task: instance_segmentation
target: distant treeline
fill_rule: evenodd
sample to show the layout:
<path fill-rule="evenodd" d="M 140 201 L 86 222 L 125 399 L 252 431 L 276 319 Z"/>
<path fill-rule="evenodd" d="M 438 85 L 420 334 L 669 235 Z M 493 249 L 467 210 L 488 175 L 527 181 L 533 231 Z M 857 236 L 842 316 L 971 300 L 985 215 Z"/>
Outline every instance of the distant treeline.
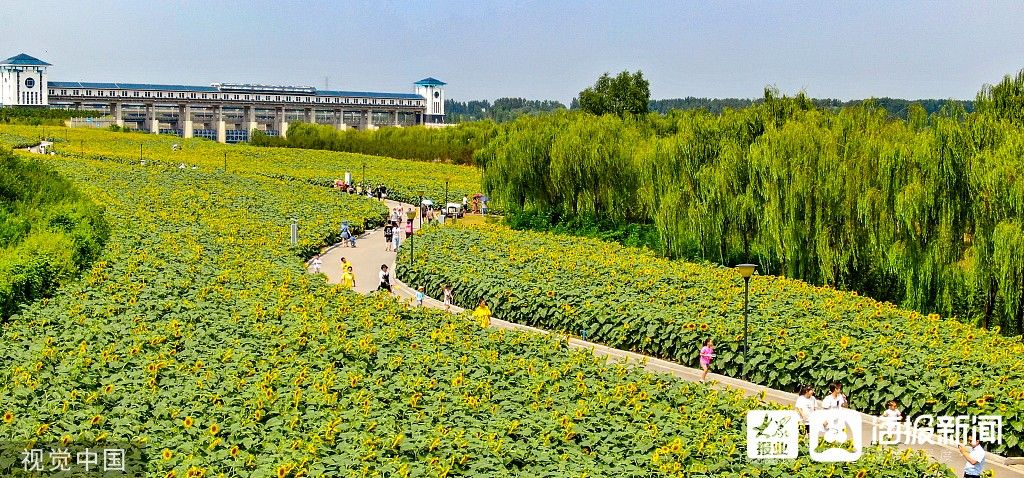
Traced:
<path fill-rule="evenodd" d="M 0 110 L 0 123 L 11 124 L 9 123 L 36 125 L 63 125 L 65 120 L 76 117 L 95 117 L 104 116 L 104 112 L 96 111 L 53 109 L 45 107 L 2 107 Z"/>
<path fill-rule="evenodd" d="M 523 115 L 553 111 L 567 108 L 560 102 L 552 100 L 529 100 L 522 98 L 500 98 L 491 103 L 487 100 L 474 100 L 466 102 L 461 102 L 449 99 L 445 101 L 445 112 L 449 122 L 454 123 L 482 120 L 492 120 L 496 122 L 503 122 L 512 120 Z"/>
<path fill-rule="evenodd" d="M 438 161 L 459 164 L 473 164 L 473 154 L 493 138 L 497 132 L 497 125 L 491 121 L 479 121 L 448 128 L 431 129 L 421 126 L 399 128 L 389 127 L 376 130 L 353 130 L 339 131 L 334 126 L 303 123 L 292 123 L 287 130 L 287 138 L 271 137 L 256 130 L 249 143 L 259 146 L 273 146 L 340 151 L 426 161 Z"/>
<path fill-rule="evenodd" d="M 810 99 L 810 102 L 818 109 L 837 111 L 842 108 L 856 106 L 870 102 L 874 106 L 884 109 L 891 118 L 907 119 L 911 104 L 919 104 L 928 115 L 934 114 L 940 111 L 944 105 L 951 104 L 960 106 L 968 113 L 973 112 L 974 106 L 974 101 L 968 100 L 950 100 L 930 99 L 912 100 L 889 98 L 880 98 L 844 101 L 836 99 Z M 727 109 L 737 110 L 750 107 L 762 103 L 764 99 L 722 98 L 705 98 L 688 97 L 684 98 L 652 100 L 648 103 L 651 112 L 667 113 L 672 110 L 703 110 L 719 115 Z"/>

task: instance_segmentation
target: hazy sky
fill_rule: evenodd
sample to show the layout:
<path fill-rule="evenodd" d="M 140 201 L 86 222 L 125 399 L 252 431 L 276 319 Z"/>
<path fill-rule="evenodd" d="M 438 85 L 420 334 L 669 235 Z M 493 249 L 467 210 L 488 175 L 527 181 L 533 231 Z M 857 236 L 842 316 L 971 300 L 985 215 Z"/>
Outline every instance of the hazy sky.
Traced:
<path fill-rule="evenodd" d="M 804 90 L 811 96 L 847 99 L 885 96 L 907 98 L 972 98 L 981 86 L 1024 68 L 1024 2 L 808 2 L 558 1 L 429 1 L 309 2 L 287 1 L 44 1 L 0 0 L 0 59 L 24 52 L 52 63 L 52 81 L 108 81 L 199 84 L 235 82 L 324 86 L 326 76 L 331 89 L 411 92 L 412 82 L 431 75 L 448 83 L 448 97 L 461 100 L 518 96 L 567 102 L 602 73 L 641 69 L 651 84 L 652 98 L 699 97 L 759 97 L 767 84 L 789 93 Z"/>

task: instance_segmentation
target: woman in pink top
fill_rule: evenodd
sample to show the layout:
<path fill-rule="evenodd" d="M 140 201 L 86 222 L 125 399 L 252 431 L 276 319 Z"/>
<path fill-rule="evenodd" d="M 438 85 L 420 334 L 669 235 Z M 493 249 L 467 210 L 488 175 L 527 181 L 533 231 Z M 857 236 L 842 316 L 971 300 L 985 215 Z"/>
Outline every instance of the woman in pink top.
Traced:
<path fill-rule="evenodd" d="M 700 350 L 700 364 L 703 371 L 701 381 L 704 381 L 709 371 L 709 366 L 714 356 L 715 357 L 712 338 L 708 338 L 704 343 L 703 347 Z"/>

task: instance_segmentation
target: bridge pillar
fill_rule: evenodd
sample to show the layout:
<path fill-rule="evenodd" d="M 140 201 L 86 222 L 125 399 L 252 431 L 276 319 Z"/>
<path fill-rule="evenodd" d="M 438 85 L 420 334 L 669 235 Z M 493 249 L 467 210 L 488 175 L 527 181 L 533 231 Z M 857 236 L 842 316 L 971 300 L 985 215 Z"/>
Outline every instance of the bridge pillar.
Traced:
<path fill-rule="evenodd" d="M 306 108 L 304 112 L 304 118 L 306 123 L 311 124 L 316 124 L 316 114 L 315 109 L 311 108 Z"/>
<path fill-rule="evenodd" d="M 250 139 L 253 131 L 258 129 L 258 124 L 256 118 L 256 108 L 253 106 L 246 106 L 244 110 L 244 117 L 245 128 L 249 135 Z"/>
<path fill-rule="evenodd" d="M 288 125 L 285 109 L 282 107 L 278 107 L 275 114 L 276 118 L 276 123 L 277 129 L 281 138 L 285 138 L 287 133 Z"/>
<path fill-rule="evenodd" d="M 156 115 L 156 108 L 154 104 L 146 104 L 145 108 L 146 112 L 146 117 L 147 127 L 150 133 L 157 134 L 159 133 L 159 122 Z"/>
<path fill-rule="evenodd" d="M 179 127 L 182 129 L 182 138 L 192 138 L 194 135 L 194 130 L 191 109 L 190 105 L 179 105 Z"/>
<path fill-rule="evenodd" d="M 213 119 L 216 126 L 217 134 L 217 142 L 222 143 L 226 143 L 226 128 L 223 105 L 214 106 L 214 117 Z"/>
<path fill-rule="evenodd" d="M 365 122 L 367 130 L 373 130 L 377 129 L 373 122 L 373 110 L 365 110 Z"/>
<path fill-rule="evenodd" d="M 343 131 L 347 130 L 347 126 L 344 120 L 344 110 L 335 110 L 334 113 L 335 125 L 337 129 Z"/>
<path fill-rule="evenodd" d="M 399 115 L 399 111 L 395 109 L 393 117 L 394 115 L 393 125 L 396 126 L 400 126 Z"/>
<path fill-rule="evenodd" d="M 123 112 L 123 108 L 121 102 L 115 102 L 110 104 L 110 114 L 114 117 L 115 123 L 119 127 L 124 127 Z"/>

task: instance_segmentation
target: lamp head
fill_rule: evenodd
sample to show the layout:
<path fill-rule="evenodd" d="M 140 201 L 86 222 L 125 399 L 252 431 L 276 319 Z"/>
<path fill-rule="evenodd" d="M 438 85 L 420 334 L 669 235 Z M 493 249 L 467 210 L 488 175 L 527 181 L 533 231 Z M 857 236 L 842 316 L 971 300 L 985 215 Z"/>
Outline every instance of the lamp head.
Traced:
<path fill-rule="evenodd" d="M 749 279 L 757 268 L 758 266 L 755 264 L 739 264 L 735 266 L 736 268 L 744 279 Z"/>
<path fill-rule="evenodd" d="M 416 211 L 414 210 L 410 210 L 406 212 L 407 218 L 411 220 L 415 218 L 416 216 Z"/>

